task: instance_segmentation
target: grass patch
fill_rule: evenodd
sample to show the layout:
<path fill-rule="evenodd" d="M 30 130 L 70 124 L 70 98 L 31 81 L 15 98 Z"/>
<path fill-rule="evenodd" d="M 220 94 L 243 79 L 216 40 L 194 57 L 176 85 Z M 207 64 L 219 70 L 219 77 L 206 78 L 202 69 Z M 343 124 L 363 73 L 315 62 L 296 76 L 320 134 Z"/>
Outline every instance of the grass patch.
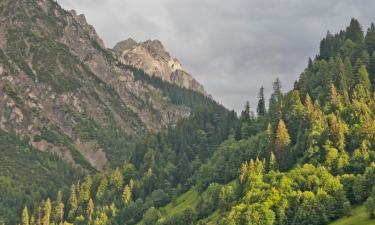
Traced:
<path fill-rule="evenodd" d="M 369 219 L 365 208 L 362 204 L 362 206 L 358 206 L 352 209 L 352 214 L 351 216 L 342 218 L 330 224 L 331 225 L 375 225 L 375 219 Z"/>
<path fill-rule="evenodd" d="M 181 213 L 186 209 L 190 207 L 195 208 L 198 202 L 199 196 L 199 194 L 195 187 L 193 188 L 181 195 L 174 201 L 170 203 L 161 209 L 162 212 L 164 212 L 169 216 L 177 213 Z"/>

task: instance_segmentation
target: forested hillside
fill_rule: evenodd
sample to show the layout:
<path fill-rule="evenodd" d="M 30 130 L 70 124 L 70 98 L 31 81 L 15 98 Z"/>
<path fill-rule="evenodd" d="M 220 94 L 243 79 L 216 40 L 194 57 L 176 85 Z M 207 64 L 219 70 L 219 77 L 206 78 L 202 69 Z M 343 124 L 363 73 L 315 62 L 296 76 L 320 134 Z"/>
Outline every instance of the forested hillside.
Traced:
<path fill-rule="evenodd" d="M 309 59 L 307 67 L 296 82 L 293 90 L 283 93 L 280 79 L 274 82 L 273 91 L 267 107 L 261 87 L 256 113 L 252 112 L 248 103 L 238 119 L 234 112 L 223 113 L 224 109 L 213 104 L 195 108 L 189 118 L 182 119 L 174 126 L 155 134 L 150 134 L 137 141 L 134 150 L 123 164 L 112 171 L 88 176 L 72 185 L 69 192 L 62 190 L 57 196 L 49 196 L 36 207 L 26 204 L 20 219 L 24 225 L 35 224 L 86 224 L 105 225 L 109 224 L 182 225 L 194 224 L 273 225 L 322 225 L 351 214 L 352 205 L 364 204 L 369 218 L 375 217 L 375 153 L 373 149 L 375 142 L 375 102 L 374 95 L 375 73 L 375 27 L 373 23 L 365 34 L 357 20 L 352 19 L 348 28 L 336 34 L 329 33 L 320 43 L 320 52 L 313 60 Z"/>

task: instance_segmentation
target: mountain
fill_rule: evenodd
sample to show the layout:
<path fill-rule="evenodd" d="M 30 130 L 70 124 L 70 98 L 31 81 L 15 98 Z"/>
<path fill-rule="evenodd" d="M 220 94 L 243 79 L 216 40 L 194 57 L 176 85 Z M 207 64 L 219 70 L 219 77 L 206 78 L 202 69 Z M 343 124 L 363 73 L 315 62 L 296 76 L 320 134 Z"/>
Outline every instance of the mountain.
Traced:
<path fill-rule="evenodd" d="M 0 5 L 0 145 L 2 146 L 0 154 L 0 185 L 2 192 L 0 196 L 0 223 L 14 223 L 15 215 L 20 213 L 21 207 L 17 202 L 29 205 L 40 199 L 51 195 L 60 188 L 64 189 L 84 174 L 90 174 L 99 171 L 109 171 L 132 157 L 138 140 L 149 134 L 156 133 L 176 125 L 179 120 L 190 116 L 200 107 L 213 106 L 219 113 L 228 114 L 227 110 L 209 97 L 200 84 L 180 68 L 165 67 L 164 61 L 171 58 L 158 41 L 141 44 L 153 58 L 143 61 L 141 66 L 126 61 L 119 56 L 119 46 L 116 50 L 107 49 L 93 27 L 88 24 L 84 16 L 61 8 L 54 0 L 1 0 Z M 154 70 L 152 75 L 146 73 L 151 64 L 156 63 L 167 70 Z M 26 175 L 31 171 L 32 179 Z M 181 65 L 174 58 L 175 65 Z M 135 53 L 131 55 L 140 59 Z M 170 68 L 171 74 L 166 74 Z"/>
<path fill-rule="evenodd" d="M 335 35 L 329 34 L 320 42 L 320 51 L 313 60 L 309 59 L 306 69 L 302 72 L 293 89 L 285 93 L 281 89 L 281 81 L 276 79 L 267 109 L 262 87 L 260 91 L 256 117 L 247 103 L 239 118 L 216 104 L 194 106 L 198 101 L 189 101 L 192 109 L 190 116 L 180 119 L 175 125 L 156 133 L 149 133 L 136 141 L 134 151 L 129 152 L 130 157 L 113 170 L 88 175 L 72 184 L 69 191 L 62 190 L 56 197 L 50 195 L 39 203 L 26 205 L 18 221 L 34 224 L 41 220 L 45 223 L 86 224 L 192 225 L 196 224 L 225 225 L 243 225 L 247 224 L 266 225 L 325 225 L 358 211 L 356 206 L 361 205 L 361 213 L 366 212 L 365 217 L 351 217 L 350 221 L 358 219 L 371 223 L 375 213 L 375 152 L 373 148 L 375 141 L 375 102 L 374 98 L 375 52 L 375 25 L 371 25 L 366 34 L 357 20 L 352 18 L 349 27 Z M 145 80 L 161 79 L 143 74 Z"/>
<path fill-rule="evenodd" d="M 119 60 L 125 64 L 132 65 L 144 71 L 148 74 L 154 75 L 159 77 L 163 80 L 177 85 L 177 86 L 195 91 L 207 96 L 207 94 L 203 86 L 199 83 L 188 73 L 183 69 L 181 63 L 177 59 L 170 56 L 160 41 L 156 40 L 139 43 L 130 38 L 115 45 L 114 50 L 119 57 Z"/>
<path fill-rule="evenodd" d="M 256 116 L 250 109 L 250 103 L 246 104 L 240 116 L 217 103 L 184 71 L 178 61 L 170 56 L 159 41 L 136 42 L 130 39 L 108 50 L 83 15 L 64 10 L 53 0 L 2 0 L 0 6 L 0 224 L 47 225 L 51 224 L 114 225 L 126 224 L 165 225 L 222 224 L 237 225 L 253 224 L 262 225 L 324 225 L 349 215 L 356 205 L 363 205 L 369 220 L 375 216 L 375 99 L 375 25 L 371 25 L 366 34 L 357 19 L 352 19 L 349 26 L 337 34 L 328 33 L 320 44 L 320 51 L 314 59 L 310 60 L 291 91 L 282 92 L 280 79 L 276 79 L 267 109 L 262 87 L 260 91 Z"/>
<path fill-rule="evenodd" d="M 100 139 L 108 133 L 125 136 L 136 136 L 145 132 L 155 132 L 174 124 L 181 118 L 189 116 L 192 107 L 177 92 L 182 95 L 193 90 L 205 95 L 203 87 L 184 71 L 173 67 L 181 64 L 175 59 L 171 59 L 169 55 L 158 41 L 137 44 L 127 53 L 128 57 L 118 60 L 117 54 L 107 49 L 93 27 L 87 23 L 83 15 L 78 15 L 73 11 L 65 11 L 53 1 L 34 1 L 19 0 L 15 1 L 2 1 L 0 37 L 1 72 L 0 97 L 1 129 L 29 139 L 35 149 L 54 152 L 67 161 L 81 166 L 92 167 L 101 170 L 115 157 L 111 155 L 114 147 Z M 163 80 L 174 83 L 169 85 L 147 77 L 143 71 L 124 64 L 130 64 L 158 75 Z M 125 57 L 123 42 L 114 49 L 118 52 L 121 48 L 123 57 Z M 200 102 L 212 101 L 201 95 Z M 170 66 L 166 60 L 171 60 L 176 63 Z M 160 66 L 159 69 L 149 70 L 156 65 Z M 126 139 L 119 145 L 125 145 Z M 173 87 L 175 83 L 181 88 Z M 124 60 L 129 57 L 132 61 Z M 135 52 L 140 52 L 138 56 Z M 145 58 L 142 62 L 143 54 Z"/>

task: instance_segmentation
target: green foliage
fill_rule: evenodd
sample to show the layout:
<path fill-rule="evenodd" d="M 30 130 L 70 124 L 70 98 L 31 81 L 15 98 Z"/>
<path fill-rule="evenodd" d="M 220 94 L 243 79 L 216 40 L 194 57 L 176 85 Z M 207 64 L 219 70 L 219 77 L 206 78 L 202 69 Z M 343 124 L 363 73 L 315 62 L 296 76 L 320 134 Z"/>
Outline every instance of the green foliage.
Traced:
<path fill-rule="evenodd" d="M 29 146 L 27 142 L 19 139 L 16 135 L 0 131 L 0 159 L 1 163 L 0 168 L 0 199 L 0 217 L 3 222 L 7 224 L 15 224 L 21 221 L 15 218 L 20 218 L 23 207 L 27 206 L 29 211 L 35 211 L 37 204 L 43 198 L 50 196 L 54 196 L 55 191 L 59 189 L 65 191 L 70 183 L 80 177 L 80 172 L 63 162 L 56 156 L 47 153 L 43 153 L 36 150 Z M 31 220 L 31 213 L 29 217 Z"/>

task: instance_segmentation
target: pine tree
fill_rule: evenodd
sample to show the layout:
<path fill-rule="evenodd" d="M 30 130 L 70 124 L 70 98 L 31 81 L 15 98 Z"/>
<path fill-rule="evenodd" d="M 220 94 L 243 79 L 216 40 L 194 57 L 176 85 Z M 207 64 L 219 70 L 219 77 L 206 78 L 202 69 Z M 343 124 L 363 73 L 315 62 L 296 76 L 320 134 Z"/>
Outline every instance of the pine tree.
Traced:
<path fill-rule="evenodd" d="M 37 218 L 36 219 L 36 225 L 41 225 L 42 219 L 42 211 L 41 206 L 42 205 L 44 205 L 44 202 L 43 202 L 37 207 L 36 214 Z"/>
<path fill-rule="evenodd" d="M 29 214 L 28 209 L 29 208 L 25 207 L 22 212 L 22 225 L 29 225 Z"/>
<path fill-rule="evenodd" d="M 287 151 L 291 141 L 288 131 L 285 124 L 283 120 L 281 119 L 278 124 L 278 128 L 277 128 L 274 146 L 276 158 L 280 165 L 280 169 L 285 169 L 288 164 Z"/>
<path fill-rule="evenodd" d="M 108 183 L 107 179 L 104 175 L 100 180 L 99 186 L 98 187 L 97 192 L 95 197 L 97 198 L 95 199 L 101 201 L 105 194 L 106 188 L 107 190 Z"/>
<path fill-rule="evenodd" d="M 60 203 L 56 205 L 55 210 L 55 214 L 56 222 L 58 222 L 58 224 L 63 224 L 64 214 L 64 205 L 61 201 Z"/>
<path fill-rule="evenodd" d="M 269 163 L 269 169 L 268 167 L 269 171 L 275 170 L 273 171 L 277 170 L 277 160 L 274 153 L 272 151 L 270 156 Z"/>
<path fill-rule="evenodd" d="M 369 74 L 368 73 L 365 65 L 361 65 L 358 71 L 358 84 L 362 85 L 366 90 L 371 91 L 371 83 L 369 78 Z"/>
<path fill-rule="evenodd" d="M 251 159 L 248 167 L 248 175 L 250 176 L 254 174 L 255 172 L 255 163 L 253 159 Z"/>
<path fill-rule="evenodd" d="M 330 92 L 330 107 L 332 112 L 339 111 L 343 110 L 342 109 L 341 97 L 339 93 L 337 91 L 336 87 L 333 85 L 331 85 Z"/>
<path fill-rule="evenodd" d="M 86 203 L 90 199 L 91 191 L 92 181 L 91 176 L 86 176 L 81 186 L 80 185 L 79 194 L 79 198 L 78 198 L 80 203 Z"/>
<path fill-rule="evenodd" d="M 60 191 L 58 191 L 55 203 L 54 204 L 54 220 L 57 224 L 61 224 L 63 223 L 64 209 L 64 204 L 62 202 L 62 192 Z"/>
<path fill-rule="evenodd" d="M 108 223 L 108 217 L 105 212 L 101 212 L 97 218 L 96 219 L 94 223 L 94 225 L 107 225 Z"/>
<path fill-rule="evenodd" d="M 68 202 L 69 211 L 69 215 L 68 215 L 70 219 L 74 218 L 76 211 L 78 207 L 78 201 L 76 192 L 76 188 L 74 184 L 73 184 L 70 189 L 70 196 Z"/>
<path fill-rule="evenodd" d="M 347 38 L 351 40 L 356 43 L 363 43 L 364 39 L 364 34 L 362 28 L 360 24 L 357 19 L 352 18 L 350 24 L 348 28 L 347 26 L 346 33 L 346 38 Z"/>
<path fill-rule="evenodd" d="M 275 149 L 279 150 L 283 150 L 287 147 L 288 147 L 291 141 L 290 138 L 288 131 L 285 124 L 283 120 L 281 119 L 279 122 L 276 134 L 275 143 Z"/>
<path fill-rule="evenodd" d="M 248 100 L 245 105 L 245 107 L 243 111 L 241 113 L 241 120 L 244 122 L 249 122 L 251 117 L 250 104 L 250 103 Z"/>
<path fill-rule="evenodd" d="M 125 185 L 122 195 L 122 199 L 125 204 L 127 204 L 132 201 L 132 191 L 129 186 L 130 185 Z"/>
<path fill-rule="evenodd" d="M 336 116 L 335 114 L 331 114 L 331 115 L 329 118 L 328 134 L 329 138 L 335 147 L 339 150 L 344 151 L 345 145 L 345 134 L 346 130 L 345 125 L 341 120 L 341 119 Z"/>
<path fill-rule="evenodd" d="M 243 162 L 241 166 L 240 177 L 240 183 L 243 184 L 246 182 L 248 174 L 248 164 L 247 162 Z"/>
<path fill-rule="evenodd" d="M 369 29 L 368 29 L 366 34 L 365 41 L 367 51 L 371 56 L 375 50 L 375 26 L 372 22 L 371 25 Z"/>
<path fill-rule="evenodd" d="M 265 105 L 265 103 L 264 90 L 263 85 L 260 89 L 258 97 L 258 99 L 257 112 L 258 116 L 264 116 L 266 112 Z"/>
<path fill-rule="evenodd" d="M 94 213 L 95 208 L 93 200 L 90 198 L 88 203 L 87 205 L 86 214 L 87 216 L 88 224 L 92 224 L 92 217 Z"/>
<path fill-rule="evenodd" d="M 109 178 L 111 186 L 115 187 L 117 191 L 118 190 L 121 190 L 122 186 L 123 186 L 124 180 L 123 176 L 119 168 L 116 168 L 114 172 L 110 175 L 110 180 Z"/>
<path fill-rule="evenodd" d="M 311 70 L 313 67 L 313 62 L 311 58 L 309 56 L 308 63 L 308 68 L 307 66 L 308 70 Z"/>
<path fill-rule="evenodd" d="M 50 224 L 51 216 L 52 205 L 51 204 L 51 200 L 48 198 L 45 203 L 43 210 L 43 214 L 44 214 L 42 221 L 42 224 L 44 225 L 48 225 Z"/>
<path fill-rule="evenodd" d="M 271 123 L 274 127 L 280 119 L 281 118 L 282 102 L 281 81 L 277 78 L 273 84 L 273 92 L 271 95 L 271 97 L 269 103 L 269 114 L 271 122 Z"/>

